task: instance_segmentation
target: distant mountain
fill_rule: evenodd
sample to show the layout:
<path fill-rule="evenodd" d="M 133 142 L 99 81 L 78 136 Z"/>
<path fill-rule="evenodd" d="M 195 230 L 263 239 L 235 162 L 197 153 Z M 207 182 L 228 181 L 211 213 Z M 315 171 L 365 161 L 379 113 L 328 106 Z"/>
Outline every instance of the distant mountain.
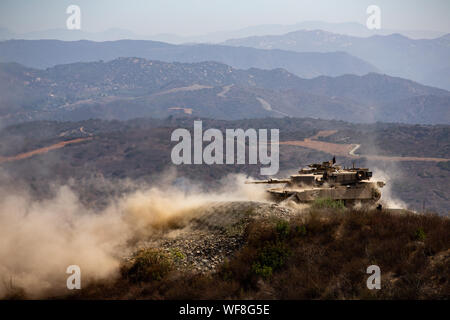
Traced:
<path fill-rule="evenodd" d="M 369 30 L 365 25 L 354 22 L 332 23 L 320 21 L 304 21 L 298 23 L 285 25 L 281 24 L 272 24 L 258 25 L 232 30 L 217 31 L 199 35 L 185 36 L 167 33 L 153 34 L 151 35 L 137 34 L 131 31 L 122 29 L 110 29 L 100 32 L 92 32 L 62 29 L 53 29 L 16 34 L 10 31 L 2 32 L 5 28 L 0 28 L 0 40 L 20 39 L 31 40 L 38 40 L 47 39 L 69 41 L 85 40 L 98 41 L 109 41 L 129 39 L 138 40 L 149 40 L 166 42 L 174 44 L 191 43 L 219 43 L 230 39 L 254 36 L 275 35 L 280 35 L 291 32 L 301 30 L 322 30 L 351 36 L 366 37 L 374 35 L 389 35 L 395 33 L 399 33 L 405 36 L 416 39 L 429 38 L 436 38 L 444 35 L 444 32 L 428 30 L 397 30 L 384 28 L 377 30 Z"/>
<path fill-rule="evenodd" d="M 96 41 L 111 41 L 123 39 L 142 39 L 142 37 L 130 31 L 116 28 L 112 28 L 101 32 L 89 32 L 81 30 L 53 29 L 42 31 L 30 32 L 22 35 L 16 38 L 21 39 L 36 40 L 45 39 L 55 39 L 67 41 L 87 40 Z"/>
<path fill-rule="evenodd" d="M 8 29 L 3 27 L 0 27 L 0 40 L 5 40 L 14 39 L 16 35 Z"/>
<path fill-rule="evenodd" d="M 436 88 L 420 85 L 415 82 L 397 77 L 393 77 L 386 75 L 372 73 L 361 77 L 353 75 L 345 75 L 333 78 L 321 76 L 307 81 L 303 81 L 302 86 L 302 90 L 311 93 L 319 95 L 338 96 L 357 101 L 365 101 L 369 104 L 377 104 L 413 97 L 428 95 L 446 96 L 448 91 Z"/>
<path fill-rule="evenodd" d="M 82 30 L 70 30 L 61 28 L 59 29 L 51 29 L 40 31 L 35 31 L 23 33 L 15 33 L 6 28 L 0 27 L 0 40 L 10 40 L 14 39 L 27 40 L 39 40 L 43 39 L 52 40 L 75 41 L 80 40 L 103 41 L 111 41 L 125 39 L 145 39 L 145 37 L 124 29 L 113 28 L 100 32 L 89 32 Z"/>
<path fill-rule="evenodd" d="M 370 30 L 365 25 L 355 22 L 332 23 L 320 21 L 305 21 L 294 24 L 286 25 L 279 24 L 257 25 L 233 31 L 216 32 L 200 37 L 196 40 L 204 42 L 222 39 L 222 41 L 234 38 L 239 38 L 255 36 L 276 35 L 280 35 L 301 30 L 321 30 L 346 35 L 360 37 L 367 37 L 375 35 L 388 35 L 396 33 L 399 33 L 405 36 L 418 39 L 427 38 L 436 38 L 444 35 L 445 32 L 425 30 L 398 30 L 382 28 L 377 30 Z M 192 37 L 190 41 L 193 41 Z"/>
<path fill-rule="evenodd" d="M 121 58 L 106 62 L 77 63 L 57 66 L 43 70 L 28 68 L 15 63 L 0 64 L 0 123 L 6 124 L 34 120 L 50 119 L 55 120 L 81 120 L 93 118 L 108 119 L 128 119 L 148 116 L 158 118 L 181 115 L 219 119 L 235 119 L 294 116 L 344 120 L 356 122 L 369 122 L 380 121 L 418 123 L 450 123 L 450 92 L 426 86 L 407 80 L 372 73 L 364 76 L 347 75 L 336 77 L 320 77 L 308 80 L 300 78 L 282 69 L 268 70 L 255 69 L 241 70 L 215 62 L 189 63 L 169 63 L 138 58 Z"/>
<path fill-rule="evenodd" d="M 67 42 L 55 40 L 12 40 L 0 42 L 0 62 L 16 62 L 33 68 L 45 68 L 60 64 L 65 64 L 77 62 L 86 62 L 102 60 L 110 60 L 122 57 L 138 57 L 169 62 L 189 62 L 216 61 L 241 69 L 255 68 L 268 69 L 283 68 L 301 77 L 310 78 L 321 75 L 335 76 L 350 73 L 359 75 L 378 71 L 373 66 L 360 59 L 343 52 L 317 53 L 309 52 L 301 53 L 278 50 L 265 50 L 250 48 L 237 48 L 228 46 L 212 45 L 173 45 L 165 43 L 152 41 L 126 40 L 107 42 L 77 41 L 73 42 Z"/>
<path fill-rule="evenodd" d="M 321 30 L 329 32 L 351 36 L 362 37 L 367 37 L 375 35 L 390 35 L 396 33 L 415 39 L 430 38 L 436 38 L 445 35 L 445 32 L 430 30 L 402 30 L 382 28 L 370 30 L 364 24 L 353 22 L 332 23 L 320 21 L 305 21 L 289 26 L 291 30 L 286 30 L 285 33 L 302 30 Z"/>
<path fill-rule="evenodd" d="M 226 41 L 224 44 L 232 46 L 243 46 L 264 49 L 277 49 L 301 52 L 325 52 L 344 51 L 371 63 L 384 73 L 414 80 L 426 84 L 447 89 L 450 89 L 450 75 L 447 71 L 450 66 L 450 34 L 434 39 L 413 40 L 399 34 L 394 34 L 386 36 L 377 35 L 366 38 L 355 37 L 327 32 L 319 30 L 313 31 L 298 31 L 280 35 L 251 37 Z"/>

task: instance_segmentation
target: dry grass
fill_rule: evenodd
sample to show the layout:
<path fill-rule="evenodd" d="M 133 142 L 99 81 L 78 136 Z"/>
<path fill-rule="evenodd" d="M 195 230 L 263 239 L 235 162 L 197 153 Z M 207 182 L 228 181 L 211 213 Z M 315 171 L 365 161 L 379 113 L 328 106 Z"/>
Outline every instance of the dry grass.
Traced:
<path fill-rule="evenodd" d="M 450 219 L 434 215 L 416 215 L 412 214 L 396 215 L 378 211 L 354 210 L 312 209 L 307 220 L 296 218 L 289 222 L 269 220 L 255 222 L 246 229 L 246 244 L 235 256 L 221 266 L 220 270 L 214 275 L 200 275 L 184 273 L 168 268 L 169 264 L 161 259 L 153 261 L 156 265 L 150 266 L 145 259 L 145 267 L 154 270 L 165 270 L 160 277 L 146 277 L 145 270 L 139 274 L 140 281 L 133 281 L 133 266 L 113 283 L 100 283 L 92 284 L 72 298 L 169 299 L 448 299 L 450 295 Z M 373 263 L 381 268 L 381 290 L 369 290 L 366 286 L 366 268 Z"/>

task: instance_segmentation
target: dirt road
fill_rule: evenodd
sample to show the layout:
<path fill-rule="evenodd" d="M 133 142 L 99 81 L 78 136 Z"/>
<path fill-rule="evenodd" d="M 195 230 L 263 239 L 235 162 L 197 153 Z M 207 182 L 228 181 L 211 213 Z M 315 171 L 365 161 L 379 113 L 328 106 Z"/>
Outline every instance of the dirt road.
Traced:
<path fill-rule="evenodd" d="M 64 141 L 45 147 L 37 149 L 27 152 L 18 154 L 18 155 L 6 157 L 1 157 L 0 155 L 0 163 L 11 162 L 24 159 L 29 158 L 35 155 L 46 153 L 52 150 L 59 149 L 65 147 L 66 145 L 78 143 L 89 140 L 93 140 L 92 139 L 91 137 L 87 138 L 80 138 Z"/>
<path fill-rule="evenodd" d="M 334 134 L 336 130 L 328 130 L 326 131 L 321 131 L 313 136 L 300 141 L 283 141 L 279 144 L 286 145 L 290 145 L 303 147 L 328 153 L 333 155 L 356 159 L 370 157 L 371 160 L 392 161 L 420 161 L 441 162 L 450 161 L 450 159 L 429 157 L 413 157 L 391 156 L 372 155 L 368 156 L 363 155 L 359 155 L 355 153 L 360 146 L 359 144 L 339 144 L 315 140 L 321 137 L 325 137 Z"/>

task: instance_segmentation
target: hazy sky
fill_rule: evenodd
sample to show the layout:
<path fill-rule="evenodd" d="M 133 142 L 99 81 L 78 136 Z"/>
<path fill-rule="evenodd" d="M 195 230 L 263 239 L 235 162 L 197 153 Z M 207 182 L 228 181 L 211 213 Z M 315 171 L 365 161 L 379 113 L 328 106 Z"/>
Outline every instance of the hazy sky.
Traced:
<path fill-rule="evenodd" d="M 225 30 L 233 30 L 249 26 L 263 24 L 292 24 L 303 21 L 317 20 L 329 22 L 359 22 L 364 24 L 367 18 L 366 9 L 371 4 L 378 5 L 381 9 L 382 27 L 389 29 L 450 31 L 450 0 L 279 0 L 67 0 L 0 0 L 0 27 L 6 27 L 17 33 L 49 29 L 65 28 L 67 16 L 66 9 L 69 4 L 80 5 L 82 16 L 82 30 L 92 32 L 102 31 L 111 28 L 127 29 L 137 33 L 149 35 L 161 33 L 173 33 L 181 35 L 196 35 Z"/>

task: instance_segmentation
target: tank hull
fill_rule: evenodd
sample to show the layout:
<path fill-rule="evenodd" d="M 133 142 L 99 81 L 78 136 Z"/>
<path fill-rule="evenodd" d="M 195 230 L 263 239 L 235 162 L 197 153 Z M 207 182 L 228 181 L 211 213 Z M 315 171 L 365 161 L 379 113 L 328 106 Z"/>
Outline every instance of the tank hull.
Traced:
<path fill-rule="evenodd" d="M 273 200 L 279 202 L 288 199 L 301 203 L 309 203 L 313 202 L 317 199 L 324 199 L 341 200 L 347 205 L 351 205 L 357 202 L 375 204 L 380 199 L 381 195 L 376 183 L 367 182 L 349 186 L 341 186 L 304 189 L 288 188 L 273 188 L 267 190 Z"/>

